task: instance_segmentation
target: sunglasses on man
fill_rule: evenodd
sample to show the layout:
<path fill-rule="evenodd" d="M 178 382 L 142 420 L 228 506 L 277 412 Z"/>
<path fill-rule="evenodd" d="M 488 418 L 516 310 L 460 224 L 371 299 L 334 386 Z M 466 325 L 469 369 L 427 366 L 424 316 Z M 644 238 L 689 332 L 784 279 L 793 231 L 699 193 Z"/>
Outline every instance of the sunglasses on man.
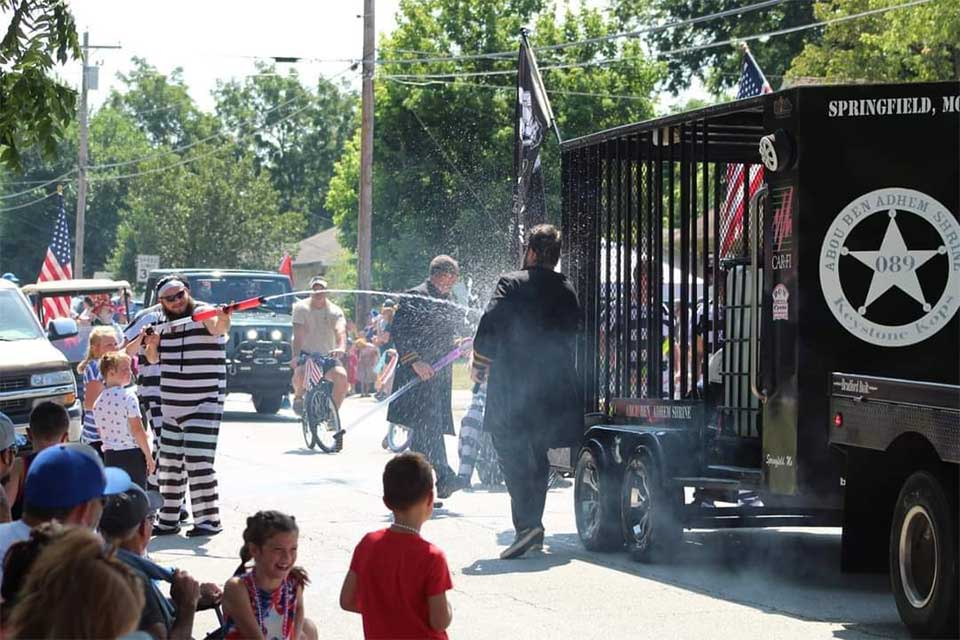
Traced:
<path fill-rule="evenodd" d="M 168 303 L 172 303 L 181 300 L 185 296 L 186 292 L 183 288 L 177 293 L 165 296 L 160 296 L 161 300 Z"/>

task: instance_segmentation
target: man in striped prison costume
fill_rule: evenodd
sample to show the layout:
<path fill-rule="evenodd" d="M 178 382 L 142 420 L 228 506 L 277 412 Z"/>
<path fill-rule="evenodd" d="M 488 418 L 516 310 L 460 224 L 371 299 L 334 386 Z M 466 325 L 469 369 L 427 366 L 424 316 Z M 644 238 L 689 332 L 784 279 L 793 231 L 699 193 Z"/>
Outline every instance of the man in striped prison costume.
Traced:
<path fill-rule="evenodd" d="M 158 472 L 159 488 L 164 501 L 154 533 L 160 535 L 179 532 L 180 505 L 188 482 L 194 526 L 187 535 L 191 537 L 213 535 L 221 531 L 216 477 L 213 464 L 226 389 L 226 368 L 225 345 L 230 327 L 230 314 L 222 310 L 214 317 L 200 322 L 193 322 L 145 337 L 147 360 L 160 365 L 160 399 L 162 420 Z M 185 279 L 174 275 L 163 278 L 157 284 L 157 292 L 169 320 L 185 318 L 210 306 L 193 300 Z"/>

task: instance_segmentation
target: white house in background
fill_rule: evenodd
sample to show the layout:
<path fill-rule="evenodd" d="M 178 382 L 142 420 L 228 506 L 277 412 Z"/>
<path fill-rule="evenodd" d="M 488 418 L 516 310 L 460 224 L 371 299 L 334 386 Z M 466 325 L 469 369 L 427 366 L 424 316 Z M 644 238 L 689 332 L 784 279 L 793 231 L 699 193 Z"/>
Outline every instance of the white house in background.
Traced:
<path fill-rule="evenodd" d="M 298 243 L 298 250 L 293 260 L 293 277 L 295 286 L 305 286 L 314 275 L 326 275 L 330 268 L 345 257 L 348 253 L 339 243 L 337 236 L 337 229 L 333 227 L 306 238 Z"/>

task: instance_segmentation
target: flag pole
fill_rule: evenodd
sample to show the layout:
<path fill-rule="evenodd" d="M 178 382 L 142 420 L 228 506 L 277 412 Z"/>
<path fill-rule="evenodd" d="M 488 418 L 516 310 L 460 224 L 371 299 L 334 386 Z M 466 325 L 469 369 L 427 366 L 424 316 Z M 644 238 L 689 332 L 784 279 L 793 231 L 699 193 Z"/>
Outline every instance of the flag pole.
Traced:
<path fill-rule="evenodd" d="M 770 87 L 771 92 L 772 91 L 772 87 L 752 53 L 747 42 L 741 42 L 740 47 L 745 57 L 748 57 L 753 64 L 761 78 L 764 86 Z"/>

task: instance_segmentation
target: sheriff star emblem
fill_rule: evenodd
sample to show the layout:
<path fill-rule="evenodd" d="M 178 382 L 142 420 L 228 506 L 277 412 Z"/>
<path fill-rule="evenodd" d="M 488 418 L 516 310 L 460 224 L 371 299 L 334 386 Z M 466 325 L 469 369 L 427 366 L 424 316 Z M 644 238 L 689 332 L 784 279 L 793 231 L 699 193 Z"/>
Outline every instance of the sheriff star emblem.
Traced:
<path fill-rule="evenodd" d="M 928 339 L 949 323 L 960 307 L 960 224 L 952 213 L 934 198 L 915 190 L 900 188 L 888 188 L 874 191 L 857 198 L 843 209 L 827 231 L 821 251 L 820 278 L 825 300 L 837 320 L 852 334 L 869 343 L 887 347 L 909 346 Z M 885 228 L 876 216 L 887 218 Z"/>

